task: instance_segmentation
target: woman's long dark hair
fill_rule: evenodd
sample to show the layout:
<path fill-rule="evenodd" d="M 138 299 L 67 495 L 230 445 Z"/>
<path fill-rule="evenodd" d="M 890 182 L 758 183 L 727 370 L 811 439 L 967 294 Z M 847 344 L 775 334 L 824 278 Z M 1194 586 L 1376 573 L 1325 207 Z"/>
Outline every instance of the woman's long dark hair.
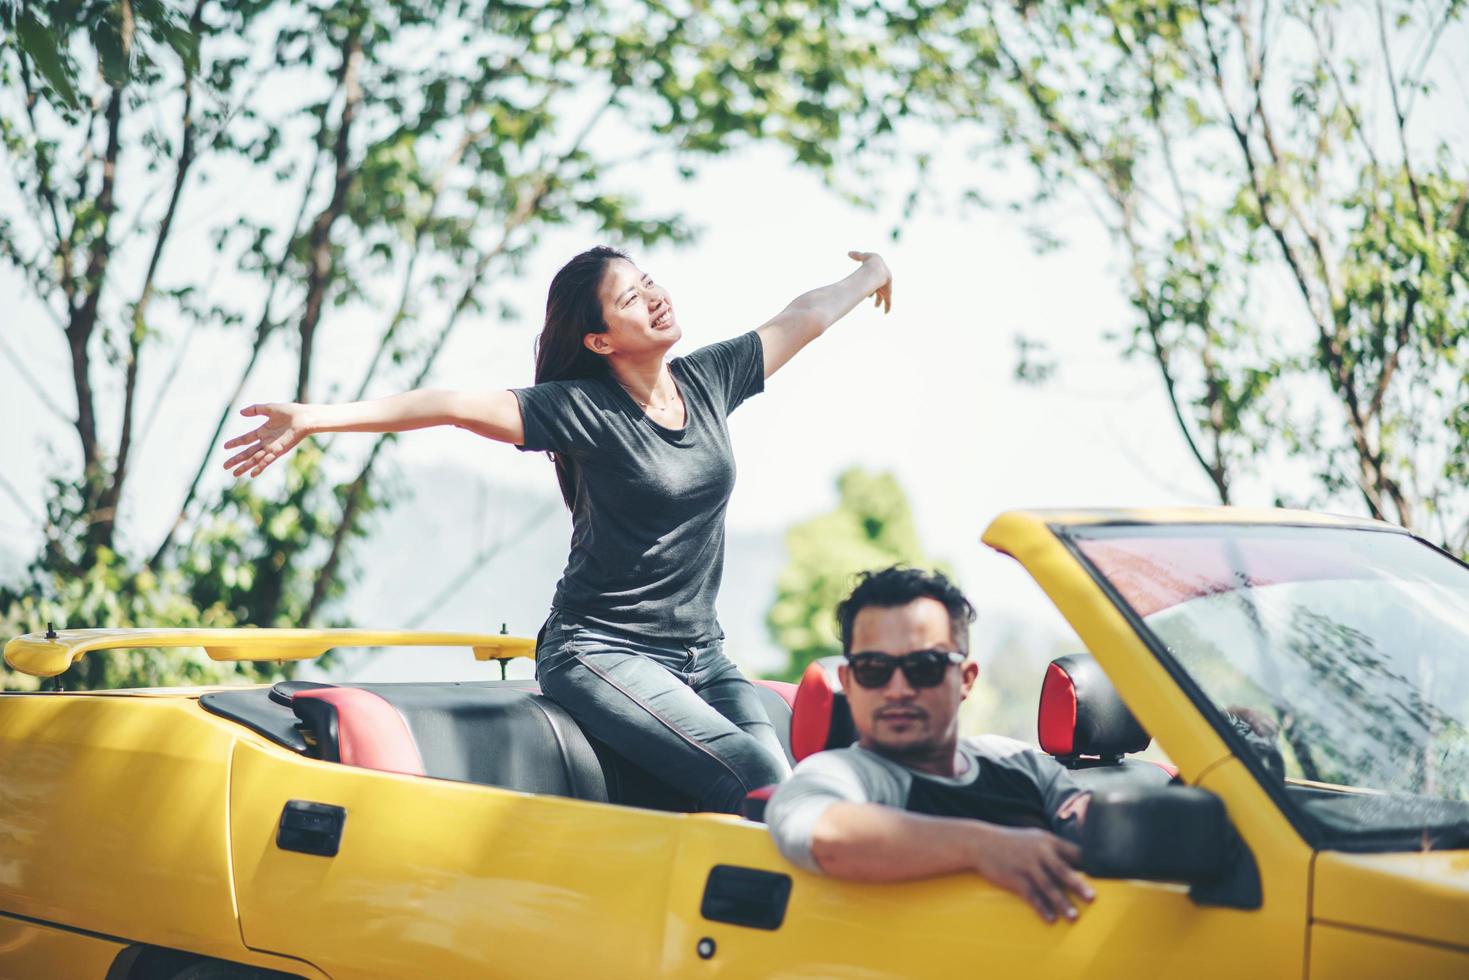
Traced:
<path fill-rule="evenodd" d="M 588 349 L 583 341 L 586 334 L 607 331 L 598 290 L 608 264 L 615 259 L 629 259 L 625 252 L 606 246 L 597 246 L 575 256 L 555 274 L 549 288 L 544 327 L 535 344 L 535 383 L 602 377 L 609 373 L 606 359 Z M 551 454 L 564 501 L 570 510 L 575 508 L 575 461 L 560 454 Z"/>

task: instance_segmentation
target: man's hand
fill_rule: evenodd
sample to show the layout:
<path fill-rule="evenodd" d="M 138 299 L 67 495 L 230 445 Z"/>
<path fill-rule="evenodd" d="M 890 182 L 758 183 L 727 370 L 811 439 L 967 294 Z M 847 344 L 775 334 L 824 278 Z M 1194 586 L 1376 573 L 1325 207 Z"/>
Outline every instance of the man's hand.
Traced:
<path fill-rule="evenodd" d="M 1074 921 L 1078 914 L 1070 893 L 1090 903 L 1094 897 L 1094 891 L 1074 869 L 1080 859 L 1080 849 L 1075 845 L 1044 830 L 982 825 L 985 831 L 976 850 L 975 869 L 993 884 L 1016 894 L 1031 904 L 1048 923 L 1053 923 L 1058 915 Z"/>

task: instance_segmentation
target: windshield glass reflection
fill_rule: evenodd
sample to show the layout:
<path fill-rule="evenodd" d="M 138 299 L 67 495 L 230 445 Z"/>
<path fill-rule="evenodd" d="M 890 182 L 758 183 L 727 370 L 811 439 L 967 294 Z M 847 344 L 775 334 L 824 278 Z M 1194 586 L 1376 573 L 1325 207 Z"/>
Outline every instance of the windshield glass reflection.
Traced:
<path fill-rule="evenodd" d="M 1385 846 L 1469 846 L 1469 569 L 1405 534 L 1339 528 L 1215 525 L 1176 527 L 1096 527 L 1067 532 L 1082 553 L 1123 598 L 1254 755 L 1267 778 L 1286 781 L 1292 803 L 1329 834 L 1378 840 Z"/>

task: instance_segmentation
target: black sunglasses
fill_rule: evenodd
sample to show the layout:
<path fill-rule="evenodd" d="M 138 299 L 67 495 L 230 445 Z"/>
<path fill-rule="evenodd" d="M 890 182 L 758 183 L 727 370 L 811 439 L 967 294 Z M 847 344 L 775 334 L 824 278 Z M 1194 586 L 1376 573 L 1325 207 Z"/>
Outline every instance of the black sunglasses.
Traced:
<path fill-rule="evenodd" d="M 846 655 L 850 676 L 861 687 L 871 689 L 881 688 L 887 685 L 897 669 L 901 669 L 907 682 L 915 689 L 934 687 L 942 682 L 949 666 L 963 664 L 966 658 L 964 654 L 945 650 L 932 649 L 917 651 L 901 656 L 895 656 L 874 652 L 860 652 Z"/>

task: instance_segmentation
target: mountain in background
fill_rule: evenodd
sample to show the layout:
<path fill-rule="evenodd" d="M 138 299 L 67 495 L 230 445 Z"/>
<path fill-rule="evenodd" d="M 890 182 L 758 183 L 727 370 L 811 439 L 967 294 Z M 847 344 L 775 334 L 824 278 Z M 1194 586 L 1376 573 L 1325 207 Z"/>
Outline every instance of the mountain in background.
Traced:
<path fill-rule="evenodd" d="M 383 516 L 359 552 L 359 573 L 342 611 L 354 626 L 499 633 L 503 626 L 511 635 L 534 636 L 547 615 L 556 583 L 564 567 L 570 535 L 570 517 L 551 485 L 544 493 L 497 485 L 465 469 L 447 465 L 411 470 L 406 478 L 409 493 Z M 732 531 L 728 534 L 724 580 L 719 603 L 720 620 L 727 634 L 726 651 L 748 674 L 759 674 L 782 667 L 786 655 L 769 641 L 764 620 L 785 555 L 781 533 Z M 367 681 L 483 679 L 494 665 L 477 664 L 460 650 L 370 654 L 344 658 L 327 673 L 334 678 Z M 512 665 L 511 676 L 529 676 L 529 663 Z"/>
<path fill-rule="evenodd" d="M 0 545 L 0 583 L 12 583 L 20 579 L 24 574 L 28 558 L 15 551 Z"/>
<path fill-rule="evenodd" d="M 551 486 L 543 493 L 494 484 L 467 470 L 448 465 L 414 470 L 407 474 L 408 495 L 382 517 L 360 553 L 359 579 L 350 591 L 344 612 L 355 626 L 485 632 L 534 636 L 544 619 L 565 560 L 570 533 L 569 515 Z M 1034 742 L 1037 698 L 1048 660 L 1083 649 L 1075 637 L 1058 633 L 1054 625 L 982 605 L 972 642 L 981 670 L 980 681 L 960 717 L 964 732 L 993 732 Z M 719 609 L 729 655 L 752 677 L 783 667 L 787 656 L 769 640 L 764 618 L 775 593 L 775 580 L 786 560 L 782 532 L 730 532 Z M 464 650 L 416 649 L 346 655 L 323 673 L 307 667 L 300 677 L 358 682 L 472 680 L 498 677 L 496 666 L 477 662 Z M 510 677 L 532 677 L 530 661 L 512 663 Z"/>

